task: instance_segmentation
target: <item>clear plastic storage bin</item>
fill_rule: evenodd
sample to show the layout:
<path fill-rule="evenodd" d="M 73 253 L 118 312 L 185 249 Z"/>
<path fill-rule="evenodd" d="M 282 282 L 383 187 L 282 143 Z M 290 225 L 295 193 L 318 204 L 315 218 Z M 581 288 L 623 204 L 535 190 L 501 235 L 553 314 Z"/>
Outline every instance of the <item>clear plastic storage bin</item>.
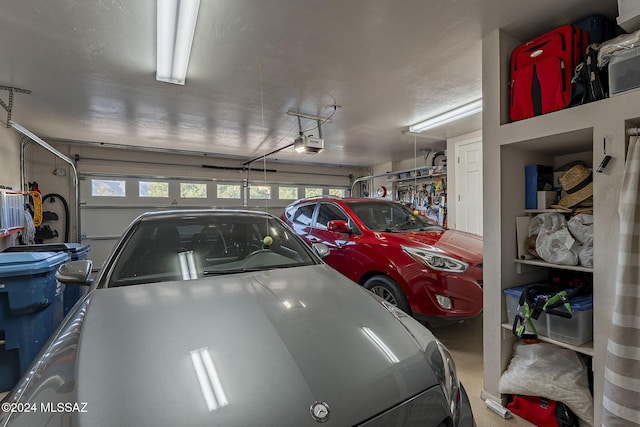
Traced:
<path fill-rule="evenodd" d="M 565 318 L 560 316 L 547 314 L 546 318 L 549 337 L 558 341 L 574 345 L 581 345 L 593 340 L 593 295 L 584 295 L 572 299 L 570 303 L 573 313 L 572 318 Z M 563 306 L 556 308 L 564 310 Z"/>
<path fill-rule="evenodd" d="M 611 95 L 638 88 L 640 87 L 640 48 L 633 48 L 618 54 L 611 56 L 608 68 L 609 78 L 609 90 Z"/>

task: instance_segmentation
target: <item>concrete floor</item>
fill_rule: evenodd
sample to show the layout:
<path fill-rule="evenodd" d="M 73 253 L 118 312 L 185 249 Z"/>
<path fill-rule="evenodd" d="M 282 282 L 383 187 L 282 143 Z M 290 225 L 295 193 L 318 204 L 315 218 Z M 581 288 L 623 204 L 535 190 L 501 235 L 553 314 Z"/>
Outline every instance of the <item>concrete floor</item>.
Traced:
<path fill-rule="evenodd" d="M 478 427 L 528 427 L 534 425 L 514 415 L 508 419 L 504 419 L 487 407 L 480 396 L 483 389 L 483 318 L 480 316 L 475 319 L 461 323 L 439 326 L 431 328 L 432 332 L 451 352 L 456 364 L 458 375 L 466 390 L 469 397 L 476 422 Z"/>

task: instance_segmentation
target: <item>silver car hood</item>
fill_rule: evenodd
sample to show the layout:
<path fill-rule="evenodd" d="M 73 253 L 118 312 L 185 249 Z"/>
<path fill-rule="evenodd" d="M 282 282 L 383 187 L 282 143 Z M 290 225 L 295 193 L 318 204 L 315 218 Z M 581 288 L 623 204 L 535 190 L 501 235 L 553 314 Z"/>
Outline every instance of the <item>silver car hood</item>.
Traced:
<path fill-rule="evenodd" d="M 76 362 L 76 402 L 86 403 L 86 411 L 63 415 L 70 424 L 91 426 L 114 425 L 156 426 L 164 425 L 245 426 L 263 425 L 286 426 L 319 425 L 310 415 L 313 402 L 325 402 L 331 410 L 325 425 L 347 426 L 360 423 L 437 384 L 424 353 L 399 321 L 389 321 L 390 313 L 368 292 L 325 265 L 211 277 L 189 281 L 147 284 L 93 291 L 81 331 Z"/>

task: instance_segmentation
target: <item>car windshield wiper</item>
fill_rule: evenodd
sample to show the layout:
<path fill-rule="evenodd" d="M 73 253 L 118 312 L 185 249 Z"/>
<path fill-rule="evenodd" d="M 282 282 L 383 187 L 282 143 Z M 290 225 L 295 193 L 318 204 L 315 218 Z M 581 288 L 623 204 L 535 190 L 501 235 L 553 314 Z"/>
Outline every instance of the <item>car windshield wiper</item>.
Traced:
<path fill-rule="evenodd" d="M 430 226 L 420 228 L 420 231 L 442 231 L 446 230 L 441 226 L 437 225 L 428 225 Z"/>
<path fill-rule="evenodd" d="M 202 275 L 222 275 L 243 273 L 250 272 L 265 271 L 269 270 L 291 268 L 311 265 L 315 265 L 315 263 L 311 261 L 307 262 L 275 265 L 239 268 L 235 268 L 216 270 L 204 270 Z"/>
<path fill-rule="evenodd" d="M 392 232 L 407 231 L 411 230 L 415 228 L 420 229 L 420 224 L 416 224 L 416 220 L 412 220 L 410 219 L 404 222 L 400 223 L 399 223 L 391 227 L 385 229 L 386 232 Z M 405 229 L 402 228 L 408 226 L 406 225 L 410 225 L 412 226 Z"/>
<path fill-rule="evenodd" d="M 250 272 L 254 272 L 272 269 L 273 267 L 270 266 L 266 267 L 260 267 L 240 268 L 221 270 L 204 270 L 202 275 L 221 275 L 234 274 Z"/>

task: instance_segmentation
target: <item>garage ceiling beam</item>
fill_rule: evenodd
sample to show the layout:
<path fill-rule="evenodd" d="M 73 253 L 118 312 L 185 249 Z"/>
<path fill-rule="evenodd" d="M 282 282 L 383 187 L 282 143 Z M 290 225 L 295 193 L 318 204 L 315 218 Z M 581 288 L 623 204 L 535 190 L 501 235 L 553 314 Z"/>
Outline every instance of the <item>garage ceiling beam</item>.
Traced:
<path fill-rule="evenodd" d="M 323 122 L 324 123 L 331 123 L 332 119 L 331 118 L 332 115 L 328 117 L 324 117 L 305 113 L 299 112 L 293 110 L 289 110 L 287 113 L 288 115 L 295 116 L 300 118 L 304 118 Z M 333 105 L 334 110 L 341 106 L 335 105 Z"/>

